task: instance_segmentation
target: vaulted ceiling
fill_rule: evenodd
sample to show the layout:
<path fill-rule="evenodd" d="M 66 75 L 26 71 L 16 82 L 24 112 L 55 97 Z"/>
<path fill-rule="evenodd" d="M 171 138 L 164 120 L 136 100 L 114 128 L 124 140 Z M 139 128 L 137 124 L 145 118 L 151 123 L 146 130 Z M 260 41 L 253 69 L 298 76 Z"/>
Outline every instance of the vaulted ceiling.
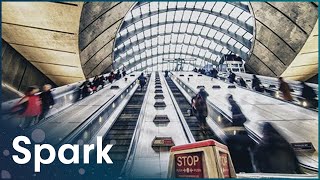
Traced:
<path fill-rule="evenodd" d="M 142 70 L 161 63 L 151 59 L 175 58 L 184 55 L 190 58 L 195 58 L 200 66 L 205 62 L 214 62 L 221 53 L 234 53 L 242 56 L 246 61 L 246 66 L 251 72 L 268 76 L 283 76 L 294 79 L 304 80 L 317 74 L 318 58 L 318 28 L 316 24 L 318 17 L 318 3 L 308 2 L 253 2 L 247 3 L 233 2 L 228 3 L 220 2 L 175 3 L 160 2 L 144 3 L 126 2 L 88 2 L 84 3 L 72 2 L 2 2 L 2 38 L 51 79 L 59 85 L 75 82 L 110 70 L 125 65 L 130 68 Z M 177 12 L 183 13 L 181 19 L 163 20 L 163 17 L 168 17 Z M 240 11 L 252 16 L 252 23 L 241 17 L 235 16 Z M 180 27 L 179 31 L 167 29 L 168 25 L 174 29 Z M 170 51 L 161 54 L 162 48 Z M 167 38 L 176 40 L 165 43 Z M 184 35 L 183 43 L 178 37 Z M 153 3 L 159 4 L 156 6 L 149 6 Z M 146 36 L 148 28 L 151 33 Z M 140 24 L 149 21 L 150 24 Z M 186 33 L 181 29 L 186 28 Z M 184 16 L 191 19 L 183 19 Z M 163 40 L 164 44 L 159 45 Z M 198 13 L 198 19 L 195 18 Z"/>

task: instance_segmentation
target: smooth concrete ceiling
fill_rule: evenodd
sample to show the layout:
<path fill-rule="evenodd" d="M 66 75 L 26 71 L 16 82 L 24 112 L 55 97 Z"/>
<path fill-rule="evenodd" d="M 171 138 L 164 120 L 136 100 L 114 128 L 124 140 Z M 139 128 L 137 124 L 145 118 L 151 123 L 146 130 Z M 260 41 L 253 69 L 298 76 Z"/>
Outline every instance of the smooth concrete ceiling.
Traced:
<path fill-rule="evenodd" d="M 70 3 L 48 2 L 2 2 L 2 26 L 3 38 L 13 47 L 51 79 L 59 85 L 81 80 L 85 77 L 89 77 L 106 72 L 112 69 L 114 40 L 118 29 L 125 15 L 135 3 L 133 2 L 94 2 L 78 3 L 74 2 Z M 291 68 L 290 64 L 297 58 L 301 61 L 309 61 L 307 55 L 298 58 L 297 54 L 301 55 L 300 51 L 309 37 L 316 24 L 318 17 L 318 4 L 311 2 L 250 2 L 255 16 L 255 21 L 256 31 L 254 45 L 251 57 L 247 60 L 246 67 L 254 73 L 269 76 L 288 76 L 285 71 L 290 65 L 290 71 L 294 71 L 297 74 L 314 74 L 315 68 Z M 314 47 L 314 43 L 310 40 L 309 49 L 313 49 L 313 59 L 318 58 L 318 47 Z M 313 63 L 312 67 L 318 67 Z M 311 69 L 313 73 L 307 72 Z"/>
<path fill-rule="evenodd" d="M 2 2 L 2 38 L 7 42 L 29 61 L 43 73 L 58 85 L 66 84 L 81 80 L 85 77 L 81 67 L 78 44 L 80 18 L 83 2 Z"/>

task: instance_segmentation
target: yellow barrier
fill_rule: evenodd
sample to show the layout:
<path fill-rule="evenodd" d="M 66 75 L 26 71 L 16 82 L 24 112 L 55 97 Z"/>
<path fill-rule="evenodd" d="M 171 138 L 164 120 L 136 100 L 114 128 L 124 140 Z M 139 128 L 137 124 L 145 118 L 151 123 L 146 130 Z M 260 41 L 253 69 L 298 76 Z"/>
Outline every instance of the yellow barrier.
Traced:
<path fill-rule="evenodd" d="M 184 145 L 176 146 L 172 147 L 170 151 L 170 156 L 168 174 L 168 178 L 235 178 L 236 174 L 234 168 L 228 148 L 224 145 L 213 140 L 204 140 L 206 141 L 201 141 Z"/>

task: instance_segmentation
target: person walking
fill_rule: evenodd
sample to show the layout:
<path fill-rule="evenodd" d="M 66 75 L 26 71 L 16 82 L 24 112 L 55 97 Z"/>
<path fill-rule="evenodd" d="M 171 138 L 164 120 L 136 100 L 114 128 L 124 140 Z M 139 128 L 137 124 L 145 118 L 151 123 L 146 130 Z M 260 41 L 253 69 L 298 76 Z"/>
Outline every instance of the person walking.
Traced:
<path fill-rule="evenodd" d="M 30 86 L 31 87 L 28 87 L 26 93 L 25 91 L 25 96 L 20 99 L 16 105 L 12 108 L 12 112 L 18 114 L 18 116 L 24 117 L 25 118 L 24 121 L 22 121 L 20 125 L 19 125 L 22 130 L 23 128 L 23 130 L 30 127 L 32 123 L 35 124 L 38 122 L 39 114 L 40 116 L 42 108 L 41 105 L 41 101 L 39 95 L 35 94 L 39 92 L 39 88 L 35 86 Z"/>
<path fill-rule="evenodd" d="M 40 116 L 39 117 L 39 122 L 43 119 L 45 119 L 48 112 L 53 106 L 55 104 L 53 96 L 51 92 L 51 90 L 52 86 L 49 84 L 45 84 L 43 87 L 43 91 L 40 95 L 40 97 L 42 104 L 42 112 Z"/>
<path fill-rule="evenodd" d="M 141 74 L 138 78 L 141 89 L 141 92 L 146 83 L 147 78 L 144 76 L 144 73 L 141 73 Z"/>
<path fill-rule="evenodd" d="M 285 82 L 282 77 L 277 78 L 279 79 L 279 91 L 282 92 L 283 98 L 284 100 L 289 101 L 293 101 L 293 99 L 291 95 L 290 89 L 290 85 L 289 87 L 288 83 Z"/>

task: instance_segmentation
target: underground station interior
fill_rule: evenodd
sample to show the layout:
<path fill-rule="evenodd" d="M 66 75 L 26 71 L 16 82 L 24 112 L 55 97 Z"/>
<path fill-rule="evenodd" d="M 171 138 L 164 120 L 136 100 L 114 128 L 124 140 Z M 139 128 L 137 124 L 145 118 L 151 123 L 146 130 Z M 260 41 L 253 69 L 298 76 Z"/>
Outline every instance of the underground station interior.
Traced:
<path fill-rule="evenodd" d="M 58 177 L 62 174 L 67 177 L 166 178 L 318 178 L 318 2 L 223 2 L 219 1 L 183 2 L 132 2 L 2 2 L 2 64 L 1 121 L 3 141 L 1 145 L 1 177 L 16 179 L 32 177 Z M 32 143 L 49 144 L 56 148 L 69 144 L 80 146 L 80 165 L 62 165 L 55 161 L 50 165 L 41 164 L 41 172 L 35 173 L 31 164 L 17 165 L 10 157 L 16 153 L 12 147 L 12 136 L 24 135 L 30 138 Z M 86 157 L 82 152 L 84 144 L 113 145 L 107 153 L 113 163 L 81 164 Z M 42 86 L 50 84 L 53 103 L 45 110 Z M 36 112 L 31 100 L 36 96 L 42 105 L 38 115 L 28 116 L 26 112 Z M 26 95 L 28 99 L 26 109 L 15 111 Z M 87 154 L 94 161 L 96 149 Z"/>

